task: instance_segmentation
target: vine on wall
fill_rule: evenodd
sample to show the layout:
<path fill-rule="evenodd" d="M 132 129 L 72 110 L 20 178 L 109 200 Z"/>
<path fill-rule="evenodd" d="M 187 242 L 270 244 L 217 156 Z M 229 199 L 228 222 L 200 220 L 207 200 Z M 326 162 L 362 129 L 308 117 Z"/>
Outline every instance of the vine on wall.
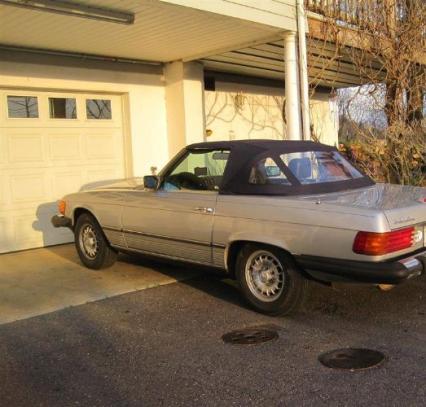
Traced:
<path fill-rule="evenodd" d="M 236 135 L 237 138 L 266 138 L 285 139 L 285 121 L 283 117 L 284 105 L 285 98 L 282 96 L 260 95 L 251 93 L 239 92 L 226 92 L 216 91 L 214 92 L 206 92 L 206 128 L 218 127 L 222 129 L 227 128 L 231 131 L 237 131 L 243 128 L 244 134 Z M 223 133 L 222 137 L 227 136 Z"/>

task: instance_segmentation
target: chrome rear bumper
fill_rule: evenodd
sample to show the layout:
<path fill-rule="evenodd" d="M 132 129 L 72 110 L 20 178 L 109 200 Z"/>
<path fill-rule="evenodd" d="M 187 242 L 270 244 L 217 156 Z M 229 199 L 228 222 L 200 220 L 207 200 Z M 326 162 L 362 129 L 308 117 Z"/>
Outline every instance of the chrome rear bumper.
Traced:
<path fill-rule="evenodd" d="M 418 276 L 426 272 L 426 251 L 418 254 L 412 257 L 407 258 L 397 261 L 404 266 L 408 273 L 407 279 L 413 278 Z"/>
<path fill-rule="evenodd" d="M 317 280 L 328 281 L 336 281 L 355 282 L 377 284 L 398 284 L 426 273 L 426 251 L 411 254 L 407 257 L 397 258 L 392 260 L 381 262 L 370 262 L 347 260 L 321 257 L 305 256 L 304 255 L 296 257 L 296 262 L 301 269 L 305 271 L 308 275 Z"/>

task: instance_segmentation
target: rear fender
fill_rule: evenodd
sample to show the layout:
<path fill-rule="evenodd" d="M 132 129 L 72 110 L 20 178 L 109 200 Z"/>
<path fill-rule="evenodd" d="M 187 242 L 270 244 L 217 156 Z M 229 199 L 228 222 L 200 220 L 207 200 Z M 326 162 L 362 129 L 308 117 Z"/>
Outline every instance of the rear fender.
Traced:
<path fill-rule="evenodd" d="M 291 254 L 289 247 L 284 239 L 259 233 L 251 233 L 239 232 L 231 235 L 225 248 L 224 255 L 224 263 L 227 271 L 232 271 L 229 268 L 229 257 L 231 254 L 231 250 L 234 244 L 240 243 L 257 243 L 264 244 L 280 248 L 287 252 Z"/>

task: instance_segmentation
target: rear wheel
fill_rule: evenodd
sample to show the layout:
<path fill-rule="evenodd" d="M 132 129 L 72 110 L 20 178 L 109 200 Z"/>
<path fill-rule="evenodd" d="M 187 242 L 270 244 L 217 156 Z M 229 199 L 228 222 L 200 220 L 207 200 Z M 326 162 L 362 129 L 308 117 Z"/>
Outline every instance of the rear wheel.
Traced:
<path fill-rule="evenodd" d="M 294 312 L 298 309 L 304 298 L 308 282 L 298 271 L 293 259 L 283 251 L 277 248 L 259 244 L 247 244 L 242 249 L 237 257 L 236 268 L 236 275 L 240 285 L 242 293 L 251 306 L 260 312 L 271 315 L 288 315 Z"/>
<path fill-rule="evenodd" d="M 94 269 L 100 269 L 109 267 L 116 261 L 117 255 L 117 251 L 110 246 L 101 228 L 95 218 L 86 212 L 78 217 L 75 228 L 75 245 L 80 258 L 83 264 L 89 268 Z"/>

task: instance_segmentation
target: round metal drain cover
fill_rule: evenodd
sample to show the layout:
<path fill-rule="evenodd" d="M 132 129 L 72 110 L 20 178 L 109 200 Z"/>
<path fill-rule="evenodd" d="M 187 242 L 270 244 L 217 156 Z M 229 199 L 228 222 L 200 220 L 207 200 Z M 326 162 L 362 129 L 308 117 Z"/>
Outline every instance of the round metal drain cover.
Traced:
<path fill-rule="evenodd" d="M 231 344 L 256 344 L 274 340 L 278 338 L 278 333 L 274 330 L 270 329 L 258 328 L 244 328 L 246 329 L 236 330 L 228 333 L 222 336 L 223 342 Z"/>
<path fill-rule="evenodd" d="M 366 369 L 374 367 L 380 364 L 385 360 L 385 356 L 383 353 L 373 350 L 367 349 L 348 348 L 344 349 L 340 349 L 325 353 L 319 356 L 319 360 L 324 366 L 335 369 L 356 370 Z"/>

